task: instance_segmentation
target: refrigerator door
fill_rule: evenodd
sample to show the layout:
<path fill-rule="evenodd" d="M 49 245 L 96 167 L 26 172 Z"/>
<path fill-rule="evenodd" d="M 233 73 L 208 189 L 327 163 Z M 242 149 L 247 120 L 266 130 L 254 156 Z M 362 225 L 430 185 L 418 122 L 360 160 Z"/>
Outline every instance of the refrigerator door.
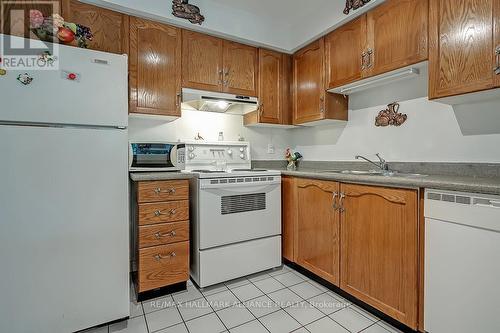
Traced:
<path fill-rule="evenodd" d="M 83 49 L 69 46 L 59 45 L 59 70 L 7 70 L 7 75 L 0 77 L 0 90 L 6 98 L 2 98 L 2 104 L 0 108 L 0 121 L 69 124 L 100 126 L 127 127 L 128 119 L 128 79 L 127 56 Z M 24 85 L 17 80 L 18 75 L 27 73 L 34 79 L 30 84 Z M 75 74 L 75 80 L 68 79 L 69 74 Z M 19 37 L 9 36 L 13 39 L 25 40 Z M 40 41 L 31 41 L 36 44 Z"/>
<path fill-rule="evenodd" d="M 18 333 L 35 332 L 41 333 L 72 332 L 129 316 L 129 245 L 127 146 L 127 131 L 114 129 L 52 128 L 2 125 L 0 129 L 0 263 L 2 273 L 0 277 L 0 332 Z"/>

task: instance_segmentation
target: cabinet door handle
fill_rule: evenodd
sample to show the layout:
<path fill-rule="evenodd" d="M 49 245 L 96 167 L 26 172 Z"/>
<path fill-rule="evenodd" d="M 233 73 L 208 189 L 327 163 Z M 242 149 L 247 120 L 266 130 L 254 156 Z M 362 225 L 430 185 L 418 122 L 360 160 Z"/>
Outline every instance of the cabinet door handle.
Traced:
<path fill-rule="evenodd" d="M 166 210 L 158 210 L 154 212 L 155 216 L 159 217 L 160 216 L 164 215 L 168 215 L 170 216 L 175 215 L 177 211 L 175 210 L 177 209 L 171 209 L 166 212 L 164 211 Z"/>
<path fill-rule="evenodd" d="M 262 103 L 259 108 L 259 115 L 262 116 L 264 111 L 264 104 Z"/>
<path fill-rule="evenodd" d="M 337 203 L 338 192 L 334 192 L 333 195 L 333 205 L 334 211 L 338 210 L 339 208 L 338 204 Z"/>
<path fill-rule="evenodd" d="M 345 208 L 343 206 L 344 200 L 346 196 L 345 193 L 341 192 L 340 195 L 339 205 L 339 209 L 341 213 L 345 212 Z"/>
<path fill-rule="evenodd" d="M 372 67 L 373 64 L 372 61 L 373 50 L 370 48 L 367 49 L 368 63 L 366 67 L 367 69 Z"/>
<path fill-rule="evenodd" d="M 169 259 L 175 257 L 176 257 L 176 253 L 174 252 L 173 252 L 169 253 L 169 254 L 165 256 L 161 254 L 158 254 L 154 256 L 154 259 L 158 261 L 160 261 L 164 259 Z"/>
<path fill-rule="evenodd" d="M 176 232 L 174 231 L 172 231 L 168 233 L 163 233 L 159 232 L 155 233 L 155 237 L 156 239 L 160 239 L 166 237 L 174 237 L 176 236 Z"/>
<path fill-rule="evenodd" d="M 176 107 L 179 107 L 180 106 L 181 94 L 180 92 L 176 94 Z"/>
<path fill-rule="evenodd" d="M 175 194 L 176 190 L 175 188 L 166 189 L 166 190 L 160 188 L 156 188 L 154 191 L 156 195 L 157 194 L 158 195 L 162 193 Z"/>
<path fill-rule="evenodd" d="M 365 59 L 367 54 L 368 53 L 364 52 L 361 55 L 361 70 L 365 70 L 366 68 L 366 59 Z"/>
<path fill-rule="evenodd" d="M 500 75 L 500 46 L 497 46 L 495 50 L 496 60 L 496 68 L 495 66 L 494 70 L 495 75 Z"/>
<path fill-rule="evenodd" d="M 324 113 L 324 108 L 325 108 L 324 104 L 324 100 L 325 100 L 324 96 L 321 96 L 320 99 L 320 112 L 323 113 Z"/>

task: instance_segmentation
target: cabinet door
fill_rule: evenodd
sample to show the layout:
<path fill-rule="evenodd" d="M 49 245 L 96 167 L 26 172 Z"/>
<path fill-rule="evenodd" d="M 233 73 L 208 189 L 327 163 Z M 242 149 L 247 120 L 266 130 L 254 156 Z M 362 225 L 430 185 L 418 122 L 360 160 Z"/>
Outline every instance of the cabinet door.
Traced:
<path fill-rule="evenodd" d="M 325 110 L 324 107 L 325 88 L 324 81 L 324 39 L 321 38 L 297 52 L 294 56 L 293 62 L 294 78 L 294 123 L 296 124 L 323 119 Z"/>
<path fill-rule="evenodd" d="M 224 71 L 223 69 L 224 80 L 223 91 L 228 93 L 249 96 L 257 96 L 258 74 L 258 53 L 257 48 L 229 41 L 224 41 L 223 55 Z"/>
<path fill-rule="evenodd" d="M 494 41 L 495 51 L 494 49 L 495 57 L 494 63 L 495 73 L 495 86 L 500 88 L 500 71 L 496 71 L 500 69 L 500 1 L 496 0 L 494 10 Z"/>
<path fill-rule="evenodd" d="M 325 52 L 327 89 L 333 88 L 362 79 L 363 61 L 362 55 L 366 47 L 366 15 L 363 15 L 358 18 L 348 23 L 334 31 L 325 37 Z"/>
<path fill-rule="evenodd" d="M 279 124 L 281 120 L 282 101 L 281 97 L 282 93 L 283 77 L 282 73 L 283 61 L 283 55 L 277 52 L 261 49 L 259 51 L 259 71 L 260 75 L 259 94 L 259 100 L 260 104 L 259 109 L 259 123 L 266 123 Z"/>
<path fill-rule="evenodd" d="M 493 40 L 494 20 L 498 20 L 498 14 L 494 16 L 494 6 L 498 7 L 498 0 L 432 0 L 430 4 L 430 23 L 429 38 L 430 42 L 429 63 L 429 98 L 435 98 L 456 95 L 493 88 L 499 82 L 494 73 L 492 61 L 494 59 L 495 47 Z"/>
<path fill-rule="evenodd" d="M 296 258 L 296 262 L 300 265 L 326 280 L 336 285 L 339 285 L 339 215 L 333 206 L 334 200 L 334 193 L 339 191 L 339 184 L 334 182 L 304 179 L 297 179 L 297 210 L 295 242 Z"/>
<path fill-rule="evenodd" d="M 367 13 L 367 26 L 368 48 L 374 52 L 367 57 L 371 57 L 368 64 L 367 75 L 376 75 L 426 60 L 428 56 L 428 0 L 389 0 Z"/>
<path fill-rule="evenodd" d="M 415 329 L 417 324 L 418 256 L 417 238 L 418 234 L 418 200 L 416 191 L 410 190 L 345 184 L 341 184 L 341 191 L 345 196 L 341 218 L 341 278 L 340 287 L 347 292 L 390 316 Z"/>
<path fill-rule="evenodd" d="M 296 196 L 296 183 L 295 178 L 283 176 L 282 179 L 282 256 L 286 259 L 293 262 L 294 260 L 294 249 L 295 223 L 297 203 Z"/>
<path fill-rule="evenodd" d="M 130 107 L 129 112 L 134 113 L 152 114 L 168 116 L 180 116 L 181 78 L 181 30 L 174 27 L 133 17 L 130 20 L 130 44 L 129 67 Z"/>
<path fill-rule="evenodd" d="M 127 15 L 99 7 L 87 4 L 74 0 L 63 0 L 62 14 L 66 21 L 77 23 L 90 27 L 94 37 L 88 44 L 88 48 L 101 51 L 121 54 L 128 53 L 129 25 L 129 17 Z"/>
<path fill-rule="evenodd" d="M 183 30 L 182 65 L 182 77 L 183 87 L 197 89 L 220 92 L 222 90 L 223 58 L 223 41 L 218 38 L 190 31 Z"/>

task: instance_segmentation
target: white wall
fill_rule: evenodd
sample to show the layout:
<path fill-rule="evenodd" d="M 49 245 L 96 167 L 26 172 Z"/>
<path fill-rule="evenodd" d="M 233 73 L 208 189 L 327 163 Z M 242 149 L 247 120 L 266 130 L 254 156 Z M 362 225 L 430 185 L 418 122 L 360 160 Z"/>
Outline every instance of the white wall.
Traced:
<path fill-rule="evenodd" d="M 500 163 L 500 110 L 498 102 L 486 102 L 482 105 L 469 105 L 454 109 L 449 105 L 428 101 L 427 97 L 427 72 L 423 67 L 421 76 L 415 79 L 397 82 L 350 96 L 349 109 L 349 121 L 343 126 L 324 126 L 294 129 L 243 128 L 241 116 L 191 111 L 183 111 L 182 119 L 166 124 L 156 121 L 131 119 L 129 130 L 131 138 L 149 140 L 153 139 L 164 140 L 193 139 L 198 131 L 207 140 L 217 140 L 218 132 L 224 130 L 225 140 L 236 140 L 239 133 L 252 143 L 252 158 L 259 160 L 282 160 L 285 148 L 289 146 L 301 152 L 305 160 L 338 161 L 352 161 L 357 154 L 372 156 L 378 152 L 390 161 L 449 162 L 489 162 Z M 379 128 L 374 126 L 376 114 L 392 101 L 399 101 L 401 106 L 400 111 L 408 115 L 408 120 L 403 126 Z M 275 145 L 275 154 L 267 154 L 267 146 L 270 142 Z"/>
<path fill-rule="evenodd" d="M 252 159 L 267 160 L 278 160 L 283 159 L 283 153 L 287 146 L 291 141 L 289 131 L 282 129 L 260 128 L 247 128 L 243 126 L 242 116 L 185 110 L 183 110 L 181 118 L 170 123 L 165 123 L 157 120 L 129 118 L 129 138 L 133 140 L 165 140 L 169 141 L 186 140 L 193 140 L 198 131 L 206 141 L 217 141 L 219 131 L 223 131 L 225 140 L 230 141 L 236 141 L 239 135 L 243 136 L 246 140 L 251 142 L 252 153 Z M 267 154 L 267 146 L 270 142 L 275 145 L 275 154 Z"/>

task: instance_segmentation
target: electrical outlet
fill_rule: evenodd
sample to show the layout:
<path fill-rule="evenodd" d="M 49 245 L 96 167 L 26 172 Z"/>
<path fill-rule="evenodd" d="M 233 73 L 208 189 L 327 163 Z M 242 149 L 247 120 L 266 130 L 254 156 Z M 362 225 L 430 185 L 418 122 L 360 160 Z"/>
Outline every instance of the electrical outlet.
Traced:
<path fill-rule="evenodd" d="M 267 153 L 270 154 L 274 154 L 275 152 L 275 146 L 272 144 L 268 144 Z"/>

